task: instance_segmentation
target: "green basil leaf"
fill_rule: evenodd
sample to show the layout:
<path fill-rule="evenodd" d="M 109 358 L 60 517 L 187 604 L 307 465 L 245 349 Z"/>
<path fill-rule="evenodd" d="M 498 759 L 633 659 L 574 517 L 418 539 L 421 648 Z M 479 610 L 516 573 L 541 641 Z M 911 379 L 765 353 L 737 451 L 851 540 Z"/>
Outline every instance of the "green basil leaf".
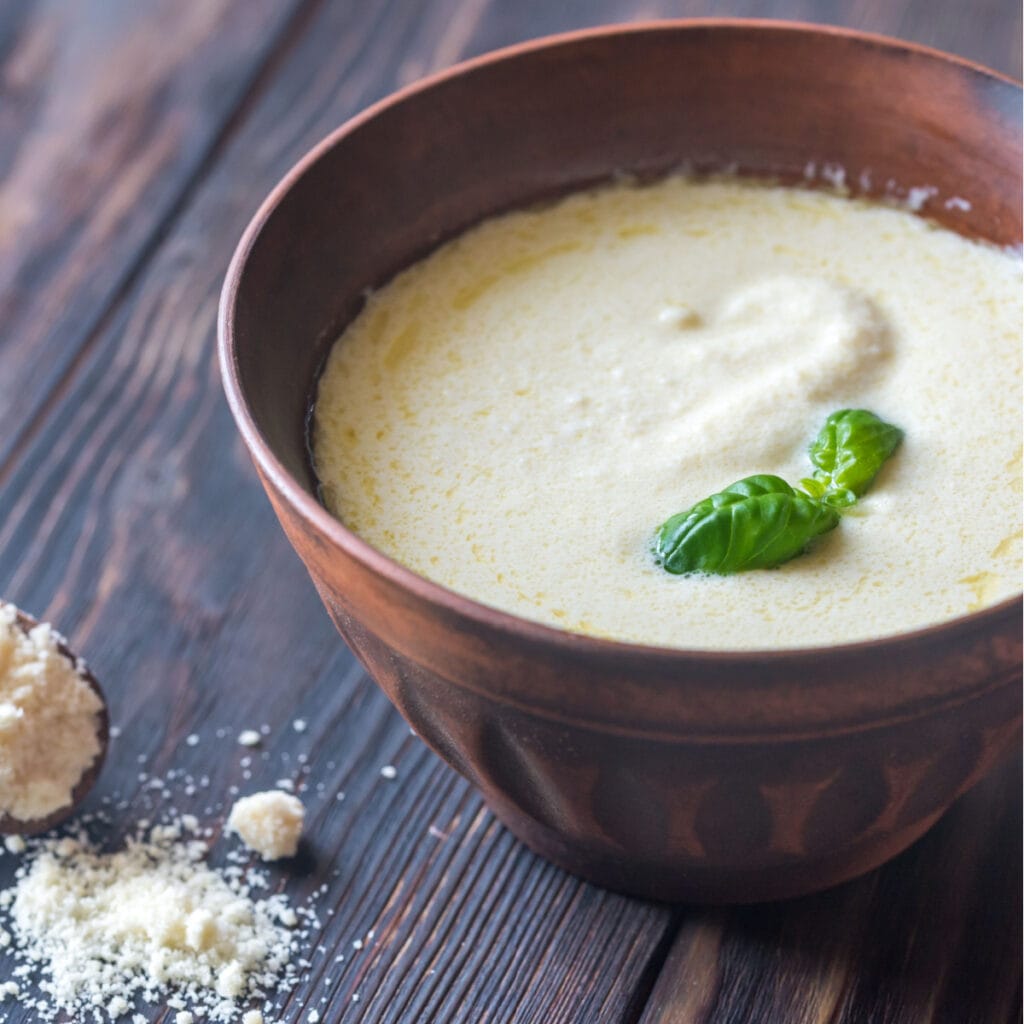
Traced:
<path fill-rule="evenodd" d="M 837 510 L 822 502 L 796 491 L 778 476 L 764 474 L 744 478 L 666 521 L 656 533 L 654 555 L 665 569 L 673 574 L 694 573 L 727 574 L 754 569 L 774 567 L 800 554 L 813 538 L 836 527 L 840 518 Z"/>
<path fill-rule="evenodd" d="M 800 486 L 803 492 L 809 497 L 841 510 L 856 504 L 857 496 L 852 490 L 838 489 L 831 489 L 824 480 L 813 478 L 803 478 L 800 482 Z"/>
<path fill-rule="evenodd" d="M 900 443 L 904 433 L 897 427 L 887 423 L 868 410 L 846 409 L 831 414 L 818 436 L 811 445 L 809 451 L 810 458 L 817 470 L 815 477 L 829 492 L 848 491 L 856 498 L 865 492 L 885 462 Z M 842 499 L 846 505 L 853 502 Z"/>
<path fill-rule="evenodd" d="M 826 484 L 822 481 L 815 478 L 803 478 L 800 482 L 800 486 L 805 493 L 811 498 L 820 499 L 824 497 L 827 492 Z"/>

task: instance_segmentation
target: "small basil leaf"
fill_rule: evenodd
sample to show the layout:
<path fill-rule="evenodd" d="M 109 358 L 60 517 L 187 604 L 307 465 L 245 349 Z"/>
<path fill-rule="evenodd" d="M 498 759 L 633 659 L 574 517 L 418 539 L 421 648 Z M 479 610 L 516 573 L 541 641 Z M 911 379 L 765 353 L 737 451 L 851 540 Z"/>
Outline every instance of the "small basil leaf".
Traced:
<path fill-rule="evenodd" d="M 885 462 L 900 443 L 904 433 L 897 427 L 887 423 L 868 410 L 846 409 L 831 414 L 809 450 L 810 459 L 817 469 L 814 477 L 829 491 L 849 491 L 857 498 L 865 492 Z"/>
<path fill-rule="evenodd" d="M 836 509 L 843 510 L 852 507 L 858 500 L 857 496 L 852 490 L 836 489 L 826 490 L 819 500 L 831 507 Z"/>
<path fill-rule="evenodd" d="M 809 497 L 819 499 L 825 495 L 827 490 L 826 484 L 821 480 L 814 478 L 803 478 L 800 482 L 800 487 Z"/>
<path fill-rule="evenodd" d="M 814 537 L 834 528 L 839 522 L 839 513 L 828 505 L 795 491 L 781 478 L 770 475 L 755 475 L 741 480 L 666 521 L 658 531 L 655 540 L 655 555 L 665 570 L 677 574 L 698 572 L 724 575 L 747 570 L 774 567 L 800 554 Z"/>

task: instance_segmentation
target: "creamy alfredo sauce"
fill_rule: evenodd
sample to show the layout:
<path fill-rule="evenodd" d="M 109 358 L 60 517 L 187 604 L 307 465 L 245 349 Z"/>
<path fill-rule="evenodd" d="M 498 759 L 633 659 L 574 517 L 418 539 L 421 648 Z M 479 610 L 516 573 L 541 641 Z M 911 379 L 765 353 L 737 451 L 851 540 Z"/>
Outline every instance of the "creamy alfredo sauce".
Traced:
<path fill-rule="evenodd" d="M 327 507 L 371 544 L 433 581 L 515 614 L 574 631 L 649 644 L 697 648 L 789 647 L 851 641 L 921 627 L 992 603 L 1020 589 L 1020 260 L 934 227 L 908 213 L 807 191 L 672 178 L 652 186 L 617 185 L 485 222 L 406 271 L 374 295 L 334 348 L 321 379 L 313 429 L 314 458 Z M 795 484 L 810 471 L 805 449 L 829 413 L 847 405 L 867 408 L 906 431 L 905 441 L 858 505 L 808 553 L 776 569 L 722 577 L 673 577 L 653 565 L 648 550 L 654 529 L 668 517 L 751 472 L 775 472 Z"/>

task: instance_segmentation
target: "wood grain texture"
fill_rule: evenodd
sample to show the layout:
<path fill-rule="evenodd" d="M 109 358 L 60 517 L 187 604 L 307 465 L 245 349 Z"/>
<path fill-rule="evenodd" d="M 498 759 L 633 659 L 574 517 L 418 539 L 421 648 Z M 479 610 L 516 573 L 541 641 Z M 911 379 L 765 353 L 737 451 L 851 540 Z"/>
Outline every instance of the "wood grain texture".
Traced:
<path fill-rule="evenodd" d="M 0 479 L 7 459 L 33 425 L 35 415 L 65 376 L 142 257 L 156 241 L 282 32 L 301 0 L 204 0 L 200 2 L 110 0 L 10 2 L 0 8 L 0 323 Z"/>
<path fill-rule="evenodd" d="M 296 21 L 284 1 L 181 3 L 66 5 L 7 4 L 0 12 L 0 364 L 0 594 L 59 624 L 87 656 L 110 697 L 119 736 L 91 805 L 113 811 L 109 842 L 162 804 L 148 777 L 173 772 L 174 805 L 217 824 L 233 797 L 289 777 L 305 787 L 310 841 L 297 862 L 274 879 L 297 899 L 314 897 L 323 921 L 306 981 L 282 1003 L 280 1020 L 299 1021 L 315 1006 L 326 1021 L 565 1024 L 985 1021 L 1013 1020 L 1019 1008 L 1020 798 L 1016 770 L 986 782 L 902 859 L 865 879 L 809 900 L 726 912 L 673 910 L 594 890 L 536 859 L 495 823 L 470 787 L 423 748 L 345 651 L 263 497 L 223 402 L 213 354 L 213 322 L 223 268 L 250 213 L 295 158 L 341 120 L 402 83 L 465 56 L 546 32 L 632 18 L 725 13 L 712 3 L 456 0 L 316 3 Z M 834 21 L 920 39 L 1019 74 L 1020 9 L 1015 3 L 793 1 L 731 4 L 727 13 Z M 120 64 L 103 58 L 125 33 L 150 59 Z M 256 752 L 234 745 L 236 732 L 266 723 L 271 731 Z M 0 858 L 0 885 L 9 884 L 15 858 Z M 10 1022 L 33 1021 L 32 1011 L 11 1008 Z M 77 87 L 96 78 L 107 93 Z"/>

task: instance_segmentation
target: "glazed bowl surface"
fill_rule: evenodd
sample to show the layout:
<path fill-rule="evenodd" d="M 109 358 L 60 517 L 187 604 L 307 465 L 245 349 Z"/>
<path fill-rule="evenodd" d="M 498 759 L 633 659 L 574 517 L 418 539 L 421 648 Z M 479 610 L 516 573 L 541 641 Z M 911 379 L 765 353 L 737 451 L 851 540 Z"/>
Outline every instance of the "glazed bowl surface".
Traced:
<path fill-rule="evenodd" d="M 869 870 L 912 843 L 1015 742 L 1020 730 L 1021 603 L 1018 598 L 928 629 L 852 645 L 757 652 L 657 649 L 565 633 L 489 608 L 418 576 L 364 543 L 319 505 L 306 445 L 306 424 L 319 366 L 366 293 L 445 240 L 488 215 L 627 173 L 647 178 L 678 170 L 753 175 L 806 186 L 843 183 L 854 195 L 906 201 L 961 234 L 1005 246 L 1020 244 L 1021 93 L 1014 83 L 976 66 L 909 44 L 844 31 L 791 24 L 727 20 L 645 24 L 576 33 L 485 56 L 410 87 L 348 122 L 301 160 L 263 204 L 239 245 L 224 287 L 219 328 L 222 369 L 229 403 L 276 513 L 344 638 L 421 738 L 479 788 L 500 819 L 531 847 L 572 872 L 620 891 L 667 900 L 727 902 L 775 899 L 823 888 Z"/>

